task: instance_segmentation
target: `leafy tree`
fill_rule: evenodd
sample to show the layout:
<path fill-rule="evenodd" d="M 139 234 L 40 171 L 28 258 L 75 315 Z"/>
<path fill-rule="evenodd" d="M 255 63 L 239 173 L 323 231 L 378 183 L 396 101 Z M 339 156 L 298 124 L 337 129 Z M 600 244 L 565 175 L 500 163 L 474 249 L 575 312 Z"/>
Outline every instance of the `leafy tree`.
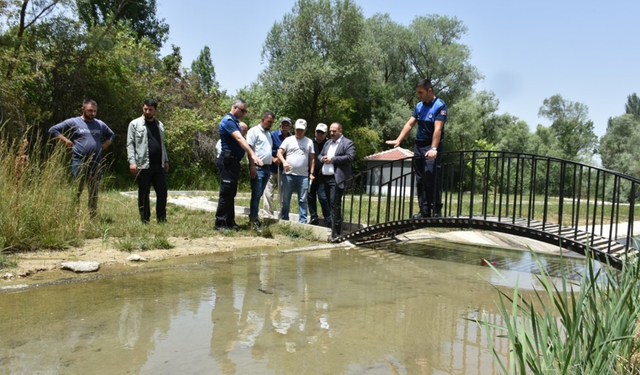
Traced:
<path fill-rule="evenodd" d="M 468 150 L 473 149 L 477 145 L 477 141 L 483 139 L 491 143 L 497 142 L 496 130 L 491 120 L 493 115 L 497 111 L 499 103 L 492 92 L 482 91 L 469 96 L 451 106 L 449 112 L 449 118 L 445 126 L 445 142 L 447 150 Z"/>
<path fill-rule="evenodd" d="M 578 161 L 587 156 L 591 156 L 596 146 L 597 138 L 593 130 L 593 122 L 588 119 L 588 107 L 582 103 L 572 102 L 563 98 L 561 95 L 557 94 L 544 100 L 543 105 L 539 111 L 539 115 L 553 121 L 550 128 L 555 132 L 561 151 L 561 157 L 566 159 Z"/>
<path fill-rule="evenodd" d="M 397 85 L 405 81 L 410 78 L 411 66 L 405 54 L 405 44 L 410 35 L 407 28 L 393 21 L 388 14 L 377 14 L 366 20 L 367 38 L 371 41 L 371 58 L 374 62 L 378 77 L 377 77 L 383 85 Z"/>
<path fill-rule="evenodd" d="M 342 122 L 346 125 L 362 121 L 362 113 L 357 107 L 363 105 L 371 68 L 369 56 L 366 52 L 364 40 L 364 19 L 361 9 L 351 0 L 298 0 L 290 13 L 286 14 L 281 22 L 275 23 L 269 32 L 263 47 L 262 55 L 268 65 L 260 75 L 259 80 L 274 101 L 272 108 L 295 116 L 304 118 L 310 123 L 334 121 L 338 118 L 346 118 Z"/>
<path fill-rule="evenodd" d="M 601 157 L 603 167 L 613 170 L 622 172 L 636 177 L 640 176 L 640 144 L 640 122 L 635 118 L 633 114 L 627 113 L 620 116 L 610 119 L 605 135 L 601 138 L 598 150 Z"/>
<path fill-rule="evenodd" d="M 377 132 L 383 140 L 388 139 L 395 139 L 413 111 L 407 105 L 406 101 L 400 97 L 394 100 L 381 100 L 373 105 L 373 112 L 371 122 L 371 128 Z M 402 147 L 412 149 L 415 136 L 415 132 L 412 132 L 403 140 Z"/>
<path fill-rule="evenodd" d="M 409 39 L 403 44 L 406 56 L 414 72 L 403 85 L 409 102 L 413 101 L 415 85 L 421 77 L 431 79 L 434 85 L 434 92 L 445 100 L 450 106 L 471 93 L 473 86 L 481 77 L 477 70 L 469 61 L 471 53 L 469 47 L 459 42 L 468 29 L 457 18 L 437 15 L 417 16 L 409 27 Z"/>
<path fill-rule="evenodd" d="M 164 21 L 164 19 L 158 19 L 156 14 L 157 10 L 156 0 L 76 0 L 79 17 L 82 22 L 89 27 L 97 25 L 103 25 L 110 26 L 116 21 L 123 21 L 131 25 L 137 36 L 138 42 L 143 38 L 148 38 L 157 49 L 161 47 L 168 37 L 169 27 Z"/>
<path fill-rule="evenodd" d="M 530 138 L 529 151 L 534 154 L 543 155 L 554 157 L 562 158 L 562 152 L 556 132 L 552 128 L 541 125 L 538 125 L 535 132 Z"/>
<path fill-rule="evenodd" d="M 640 121 L 640 97 L 635 93 L 632 94 L 627 97 L 627 102 L 625 105 L 625 113 L 630 114 L 634 117 L 636 121 Z"/>
<path fill-rule="evenodd" d="M 219 85 L 216 79 L 216 73 L 212 61 L 209 47 L 205 46 L 199 55 L 197 59 L 192 62 L 191 68 L 192 72 L 196 75 L 200 88 L 206 95 L 210 95 L 211 93 L 216 91 Z"/>
<path fill-rule="evenodd" d="M 521 152 L 530 152 L 529 143 L 532 135 L 526 122 L 508 114 L 495 116 L 493 120 L 494 124 L 500 129 L 499 134 L 499 140 L 497 144 L 497 149 L 502 151 Z"/>

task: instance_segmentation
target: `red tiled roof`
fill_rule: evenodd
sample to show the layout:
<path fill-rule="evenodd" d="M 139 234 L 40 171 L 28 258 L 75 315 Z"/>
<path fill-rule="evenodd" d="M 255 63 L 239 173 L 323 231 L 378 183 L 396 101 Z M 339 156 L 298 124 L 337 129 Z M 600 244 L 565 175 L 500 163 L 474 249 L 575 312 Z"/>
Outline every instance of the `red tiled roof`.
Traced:
<path fill-rule="evenodd" d="M 403 148 L 399 147 L 381 152 L 371 155 L 365 157 L 364 160 L 398 160 L 413 156 L 414 154 L 413 152 Z"/>

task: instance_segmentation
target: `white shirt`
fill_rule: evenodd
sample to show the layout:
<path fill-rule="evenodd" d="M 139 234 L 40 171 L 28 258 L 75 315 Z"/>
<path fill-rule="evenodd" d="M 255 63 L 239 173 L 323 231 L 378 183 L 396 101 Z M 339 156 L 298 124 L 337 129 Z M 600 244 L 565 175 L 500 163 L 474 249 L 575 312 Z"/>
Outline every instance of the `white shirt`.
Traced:
<path fill-rule="evenodd" d="M 313 142 L 309 138 L 305 137 L 299 139 L 294 136 L 285 138 L 280 147 L 283 150 L 286 162 L 293 168 L 289 171 L 284 172 L 289 175 L 304 176 L 309 176 L 309 163 L 310 159 L 314 154 Z"/>
<path fill-rule="evenodd" d="M 344 136 L 340 136 L 340 138 L 336 141 L 330 140 L 329 143 L 329 147 L 327 151 L 327 155 L 326 156 L 331 159 L 334 157 L 339 144 Z M 331 163 L 324 163 L 322 169 L 323 176 L 324 175 L 334 175 L 335 171 L 333 162 Z"/>
<path fill-rule="evenodd" d="M 247 143 L 252 147 L 256 154 L 258 158 L 262 160 L 265 165 L 272 165 L 272 147 L 273 141 L 271 135 L 269 131 L 264 129 L 259 123 L 257 126 L 250 128 L 247 134 Z"/>

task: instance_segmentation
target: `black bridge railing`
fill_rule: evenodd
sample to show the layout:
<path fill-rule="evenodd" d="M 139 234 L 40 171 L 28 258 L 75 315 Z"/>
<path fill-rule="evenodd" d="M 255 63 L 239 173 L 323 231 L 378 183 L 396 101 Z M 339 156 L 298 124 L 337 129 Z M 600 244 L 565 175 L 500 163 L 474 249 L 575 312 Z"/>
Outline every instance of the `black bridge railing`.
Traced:
<path fill-rule="evenodd" d="M 343 203 L 343 222 L 347 223 L 339 240 L 349 240 L 362 243 L 389 237 L 408 231 L 424 227 L 468 228 L 506 232 L 545 241 L 584 254 L 589 249 L 599 260 L 609 262 L 619 267 L 626 257 L 637 254 L 639 245 L 633 240 L 635 221 L 639 220 L 640 211 L 636 206 L 640 192 L 640 180 L 623 174 L 584 164 L 540 155 L 494 151 L 459 151 L 442 153 L 441 172 L 442 200 L 442 218 L 411 219 L 414 214 L 419 212 L 415 174 L 411 157 L 402 160 L 382 161 L 360 174 L 353 177 L 353 185 L 345 192 Z"/>

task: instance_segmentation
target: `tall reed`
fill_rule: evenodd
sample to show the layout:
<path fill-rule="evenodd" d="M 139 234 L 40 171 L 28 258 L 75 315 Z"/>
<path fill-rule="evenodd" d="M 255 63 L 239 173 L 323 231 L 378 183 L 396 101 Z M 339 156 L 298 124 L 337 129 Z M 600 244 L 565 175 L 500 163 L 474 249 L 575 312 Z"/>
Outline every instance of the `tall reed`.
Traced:
<path fill-rule="evenodd" d="M 77 193 L 77 184 L 70 179 L 70 168 L 67 156 L 68 152 L 60 143 L 47 155 L 41 135 L 36 134 L 30 137 L 28 133 L 22 139 L 12 140 L 5 136 L 0 136 L 0 247 L 1 251 L 14 250 L 30 250 L 36 248 L 60 248 L 78 243 L 83 229 L 88 223 L 89 217 L 85 206 L 75 198 Z"/>
<path fill-rule="evenodd" d="M 498 307 L 503 319 L 502 325 L 479 320 L 484 326 L 499 369 L 505 374 L 591 374 L 595 375 L 610 374 L 640 374 L 635 358 L 638 351 L 638 343 L 634 336 L 637 327 L 640 302 L 640 289 L 638 283 L 640 272 L 640 262 L 632 262 L 621 271 L 605 266 L 598 268 L 594 259 L 586 257 L 586 271 L 577 285 L 572 285 L 564 279 L 556 281 L 549 276 L 539 258 L 534 254 L 540 270 L 539 280 L 543 290 L 535 292 L 533 301 L 525 299 L 519 292 L 517 284 L 512 295 L 499 291 Z M 497 354 L 495 343 L 491 341 L 493 330 L 501 331 L 509 342 L 510 354 L 507 364 Z"/>

